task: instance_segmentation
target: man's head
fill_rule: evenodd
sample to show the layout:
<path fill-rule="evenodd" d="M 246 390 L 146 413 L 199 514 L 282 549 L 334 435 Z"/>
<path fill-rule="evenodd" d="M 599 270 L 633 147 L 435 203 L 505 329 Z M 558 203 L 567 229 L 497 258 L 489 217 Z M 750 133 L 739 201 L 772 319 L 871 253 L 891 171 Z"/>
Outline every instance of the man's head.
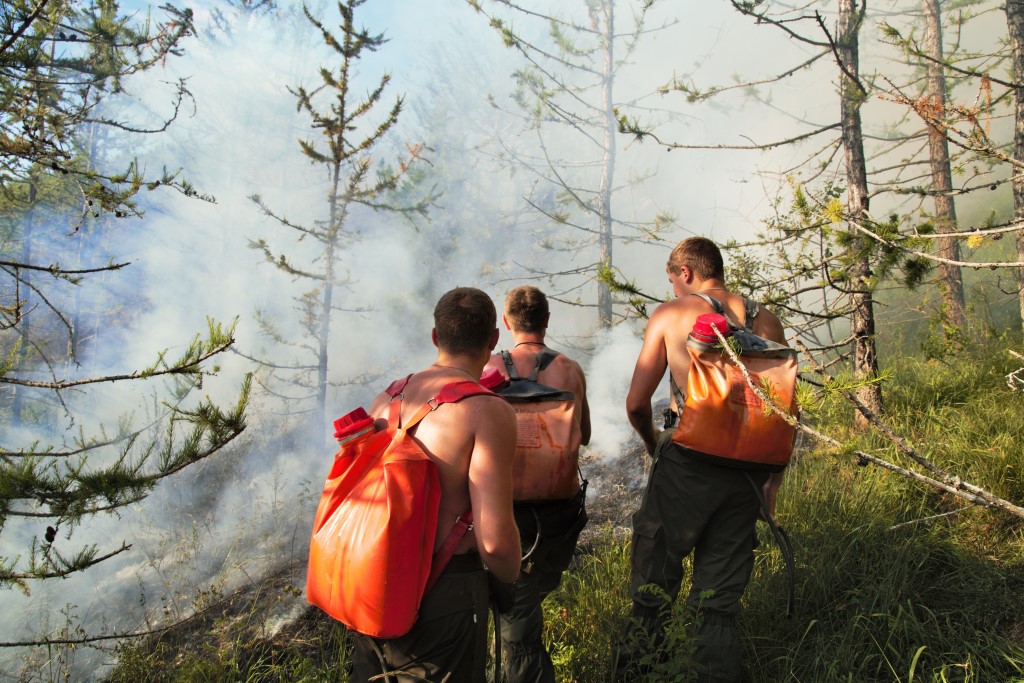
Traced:
<path fill-rule="evenodd" d="M 517 332 L 543 332 L 547 327 L 549 316 L 549 308 L 546 295 L 536 287 L 525 285 L 513 289 L 506 295 L 504 318 L 510 329 Z"/>
<path fill-rule="evenodd" d="M 441 351 L 454 355 L 472 355 L 491 350 L 497 340 L 496 311 L 491 298 L 481 290 L 469 287 L 460 287 L 451 290 L 443 295 L 438 301 L 434 310 L 434 326 L 435 342 Z"/>
<path fill-rule="evenodd" d="M 724 279 L 724 266 L 722 254 L 717 245 L 712 241 L 703 237 L 692 237 L 682 240 L 672 251 L 667 262 L 667 271 L 673 275 L 679 276 L 684 267 L 690 269 L 693 275 L 701 280 L 716 279 Z"/>

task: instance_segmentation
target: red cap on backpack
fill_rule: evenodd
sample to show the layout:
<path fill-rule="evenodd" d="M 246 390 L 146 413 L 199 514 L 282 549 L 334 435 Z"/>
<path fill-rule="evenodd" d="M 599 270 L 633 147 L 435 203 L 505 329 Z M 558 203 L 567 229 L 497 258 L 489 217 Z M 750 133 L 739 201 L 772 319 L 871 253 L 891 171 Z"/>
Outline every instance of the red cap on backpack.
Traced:
<path fill-rule="evenodd" d="M 506 387 L 509 383 L 502 373 L 496 369 L 490 368 L 482 373 L 479 383 L 484 387 L 492 391 L 497 392 Z"/>
<path fill-rule="evenodd" d="M 713 313 L 699 315 L 691 331 L 690 336 L 698 341 L 706 343 L 714 343 L 719 341 L 712 326 L 718 330 L 724 337 L 729 337 L 732 333 L 729 327 L 727 319 L 724 315 Z"/>
<path fill-rule="evenodd" d="M 374 421 L 361 406 L 349 413 L 334 421 L 335 432 L 334 437 L 340 443 L 344 443 L 351 437 L 373 425 Z"/>

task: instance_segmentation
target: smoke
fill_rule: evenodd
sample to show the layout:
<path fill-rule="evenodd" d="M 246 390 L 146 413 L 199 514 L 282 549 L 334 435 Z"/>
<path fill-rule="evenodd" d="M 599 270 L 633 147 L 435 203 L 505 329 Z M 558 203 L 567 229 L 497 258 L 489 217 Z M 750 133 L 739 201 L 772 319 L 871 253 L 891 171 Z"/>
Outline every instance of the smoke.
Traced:
<path fill-rule="evenodd" d="M 146 216 L 116 225 L 116 241 L 103 247 L 133 265 L 105 279 L 104 297 L 133 302 L 119 323 L 97 332 L 85 372 L 147 367 L 162 348 L 173 358 L 212 318 L 236 326 L 237 348 L 248 356 L 269 356 L 283 364 L 309 361 L 299 348 L 271 343 L 254 322 L 255 310 L 274 321 L 281 336 L 296 345 L 304 340 L 294 299 L 309 286 L 278 271 L 247 243 L 259 239 L 300 262 L 315 252 L 291 230 L 261 215 L 249 196 L 258 194 L 277 214 L 308 225 L 324 216 L 325 178 L 301 153 L 296 141 L 314 137 L 287 88 L 318 83 L 316 69 L 331 57 L 295 6 L 268 15 L 214 14 L 212 1 L 194 11 L 202 36 L 188 45 L 187 55 L 129 84 L 132 98 L 113 104 L 123 120 L 156 122 L 168 114 L 170 83 L 185 77 L 193 99 L 169 130 L 134 147 L 111 148 L 108 162 L 116 167 L 136 157 L 147 170 L 182 167 L 182 175 L 216 202 L 186 199 L 169 190 L 145 195 Z M 546 244 L 552 225 L 527 211 L 522 199 L 544 193 L 543 183 L 530 173 L 509 171 L 497 161 L 496 138 L 527 148 L 536 141 L 486 100 L 508 104 L 509 74 L 521 61 L 461 0 L 425 3 L 379 2 L 364 19 L 371 32 L 386 31 L 390 41 L 354 75 L 369 90 L 385 70 L 395 75 L 383 108 L 401 93 L 408 103 L 398 132 L 379 154 L 394 165 L 408 144 L 424 143 L 440 193 L 429 217 L 414 226 L 394 215 L 361 210 L 349 218 L 355 238 L 342 261 L 347 284 L 339 290 L 333 327 L 329 420 L 369 401 L 389 380 L 430 363 L 434 352 L 429 340 L 431 307 L 442 292 L 459 285 L 481 286 L 500 305 L 508 289 L 527 280 L 550 292 L 558 283 L 542 274 L 589 266 L 596 258 L 595 248 L 560 249 Z M 249 430 L 230 449 L 162 484 L 148 500 L 116 517 L 96 517 L 75 531 L 74 544 L 95 542 L 103 553 L 126 541 L 132 550 L 66 582 L 37 584 L 28 598 L 17 591 L 0 595 L 0 607 L 9 617 L 0 629 L 0 640 L 18 640 L 61 627 L 54 618 L 66 604 L 87 629 L 136 630 L 187 614 L 200 591 L 224 591 L 282 560 L 300 560 L 331 453 L 315 443 L 322 435 L 294 434 L 299 403 L 261 394 L 253 401 Z M 679 219 L 659 244 L 617 242 L 615 264 L 647 292 L 665 294 L 663 266 L 670 245 L 690 232 L 722 239 L 746 235 L 766 206 L 752 166 L 706 152 L 675 152 L 622 138 L 618 151 L 621 177 L 650 174 L 617 199 L 616 211 L 630 220 L 647 221 L 661 211 Z M 573 340 L 569 353 L 585 366 L 593 426 L 591 453 L 616 458 L 631 435 L 623 403 L 641 341 L 641 330 L 628 324 L 597 332 L 593 284 L 582 283 L 553 303 L 551 340 Z M 684 44 L 702 59 L 679 75 L 719 77 L 728 71 L 711 70 L 712 59 L 727 54 L 726 39 L 750 40 L 748 31 L 719 10 L 691 10 L 689 19 L 650 41 L 633 58 L 628 97 L 658 107 L 668 135 L 711 142 L 730 124 L 729 113 L 677 106 L 678 99 L 650 95 L 679 65 Z M 157 385 L 107 388 L 71 398 L 80 424 L 110 424 L 131 413 L 136 427 L 152 423 L 163 408 L 150 392 Z M 204 381 L 202 392 L 220 403 L 232 400 L 244 373 L 258 369 L 245 357 L 232 354 L 219 358 L 220 373 Z M 2 538 L 5 554 L 16 555 L 41 529 L 7 525 Z M 82 680 L 95 676 L 105 656 L 80 653 L 77 663 Z M 769 138 L 782 124 L 758 119 L 755 133 Z M 574 149 L 556 146 L 552 151 L 571 158 Z M 15 658 L 4 669 L 20 670 Z"/>
<path fill-rule="evenodd" d="M 632 434 L 632 429 L 625 416 L 625 399 L 632 375 L 633 363 L 639 353 L 642 340 L 637 331 L 628 325 L 620 325 L 601 332 L 597 339 L 596 351 L 587 368 L 587 391 L 593 429 L 589 451 L 607 457 L 619 457 Z M 629 358 L 631 362 L 622 362 Z"/>

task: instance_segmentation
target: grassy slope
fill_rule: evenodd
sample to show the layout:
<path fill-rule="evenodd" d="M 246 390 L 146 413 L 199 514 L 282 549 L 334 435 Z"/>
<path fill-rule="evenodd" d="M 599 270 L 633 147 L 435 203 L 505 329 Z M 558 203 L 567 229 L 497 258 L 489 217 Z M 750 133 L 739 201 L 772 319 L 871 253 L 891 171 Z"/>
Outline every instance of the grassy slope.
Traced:
<path fill-rule="evenodd" d="M 795 617 L 785 619 L 785 577 L 780 554 L 763 527 L 761 547 L 741 623 L 752 682 L 879 681 L 1024 681 L 1024 521 L 986 510 L 871 467 L 858 467 L 852 455 L 807 447 L 791 468 L 779 505 L 779 519 L 792 538 L 797 564 Z M 906 343 L 902 354 L 889 350 L 887 366 L 893 374 L 885 392 L 889 423 L 936 462 L 1018 504 L 1024 500 L 1024 395 L 1008 390 L 1003 375 L 1020 366 L 1005 351 L 1021 343 L 1006 339 L 971 344 L 969 350 L 933 362 L 912 356 L 914 342 Z M 337 626 L 313 612 L 271 637 L 255 609 L 244 618 L 213 618 L 178 643 L 165 636 L 161 645 L 126 648 L 111 680 L 309 680 L 339 680 L 345 636 Z M 581 553 L 561 589 L 546 601 L 550 646 L 562 681 L 606 682 L 611 642 L 627 611 L 628 539 L 608 529 Z M 812 412 L 818 428 L 903 465 L 894 448 L 879 439 L 855 435 L 849 427 L 849 411 L 840 404 L 825 403 Z M 681 618 L 675 633 L 675 655 L 657 680 L 688 680 L 685 620 Z"/>

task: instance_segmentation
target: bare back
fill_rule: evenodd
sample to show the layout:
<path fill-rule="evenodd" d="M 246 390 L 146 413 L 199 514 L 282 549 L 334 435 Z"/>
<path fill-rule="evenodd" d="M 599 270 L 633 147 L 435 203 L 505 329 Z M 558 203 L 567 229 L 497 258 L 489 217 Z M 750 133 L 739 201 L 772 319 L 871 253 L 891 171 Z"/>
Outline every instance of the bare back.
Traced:
<path fill-rule="evenodd" d="M 516 431 L 514 411 L 501 398 L 484 395 L 442 405 L 425 416 L 410 434 L 437 466 L 441 489 L 441 500 L 435 550 L 440 546 L 457 518 L 472 507 L 474 515 L 474 530 L 467 534 L 455 552 L 462 553 L 478 547 L 483 555 L 491 540 L 487 537 L 492 529 L 507 527 L 511 514 L 511 468 Z M 405 423 L 447 384 L 473 379 L 465 373 L 432 367 L 413 375 L 405 389 L 401 412 L 401 425 Z M 379 420 L 387 420 L 390 397 L 382 392 L 371 405 L 370 414 Z"/>
<path fill-rule="evenodd" d="M 585 376 L 579 363 L 560 353 L 538 374 L 537 381 L 548 386 L 573 393 L 576 400 L 576 408 L 573 414 L 573 418 L 581 434 L 581 445 L 589 445 L 591 430 L 589 404 L 587 398 Z M 530 377 L 536 365 L 536 357 L 543 347 L 532 345 L 528 347 L 512 348 L 509 352 L 519 377 Z M 501 354 L 494 354 L 486 368 L 499 370 L 507 379 L 508 374 Z"/>
<path fill-rule="evenodd" d="M 714 308 L 700 297 L 688 295 L 663 305 L 676 304 L 666 322 L 664 330 L 664 340 L 667 357 L 667 363 L 677 387 L 685 396 L 690 364 L 690 356 L 686 346 L 689 335 L 699 315 L 714 312 Z M 762 306 L 754 320 L 746 320 L 745 301 L 743 297 L 726 291 L 716 291 L 712 294 L 707 294 L 722 304 L 726 316 L 732 324 L 747 326 L 760 336 L 785 345 L 784 331 L 777 317 Z M 671 400 L 678 413 L 681 407 L 675 405 L 675 395 Z"/>

